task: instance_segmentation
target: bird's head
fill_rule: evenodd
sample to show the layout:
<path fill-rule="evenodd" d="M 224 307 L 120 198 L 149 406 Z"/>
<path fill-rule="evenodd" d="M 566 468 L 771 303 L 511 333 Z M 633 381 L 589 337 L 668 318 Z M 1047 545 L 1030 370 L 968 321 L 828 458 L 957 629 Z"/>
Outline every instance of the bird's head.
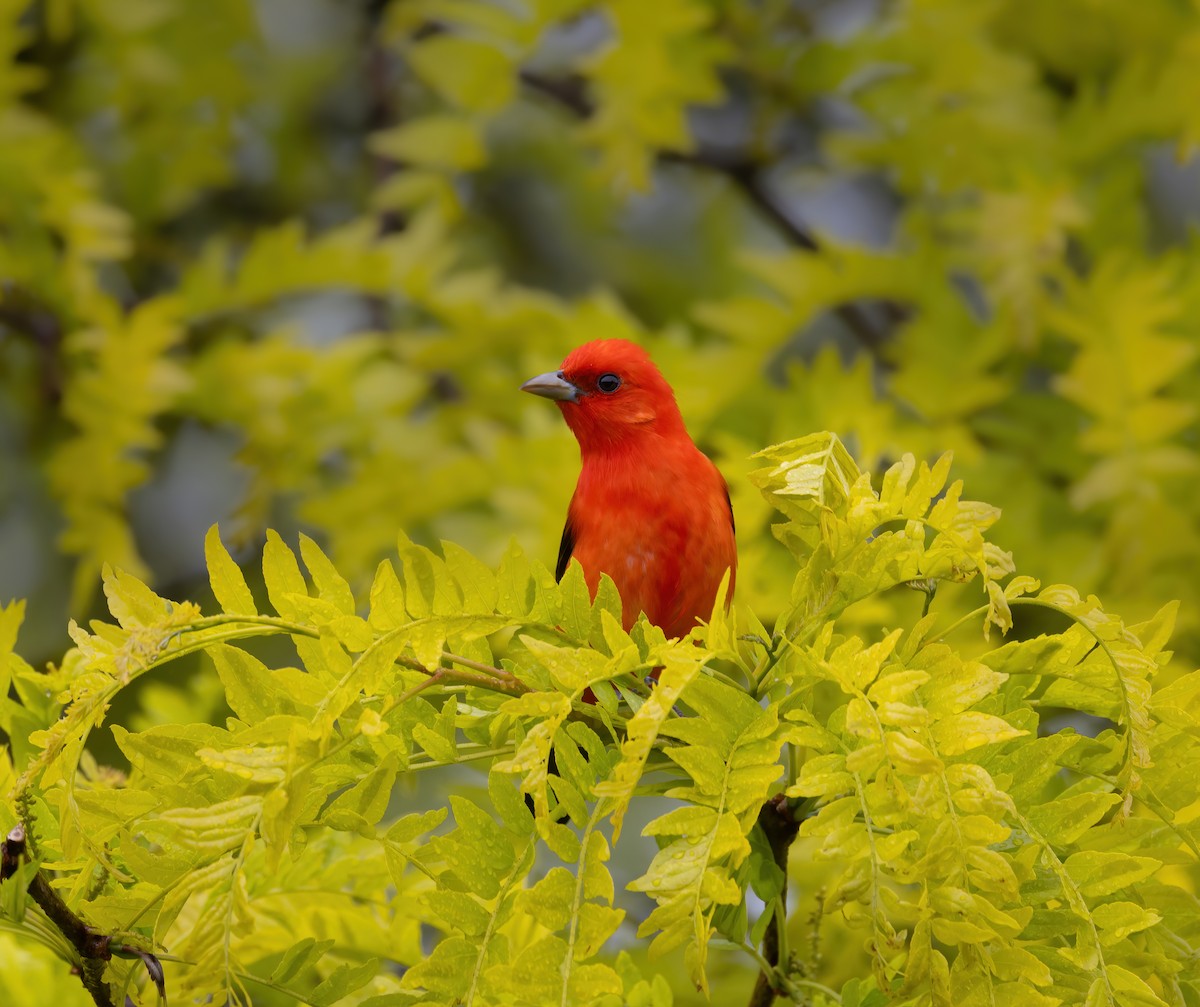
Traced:
<path fill-rule="evenodd" d="M 602 339 L 583 344 L 569 354 L 558 371 L 538 375 L 523 384 L 521 389 L 556 401 L 583 451 L 608 447 L 645 435 L 674 436 L 686 433 L 671 387 L 641 347 L 624 339 Z"/>

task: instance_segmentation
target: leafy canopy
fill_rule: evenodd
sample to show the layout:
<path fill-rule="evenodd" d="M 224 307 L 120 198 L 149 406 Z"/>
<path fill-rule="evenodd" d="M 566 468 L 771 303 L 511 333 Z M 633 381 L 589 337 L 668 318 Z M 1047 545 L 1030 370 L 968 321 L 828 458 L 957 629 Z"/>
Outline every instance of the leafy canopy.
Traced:
<path fill-rule="evenodd" d="M 587 339 L 612 334 L 646 341 L 677 389 L 692 431 L 731 468 L 757 447 L 812 429 L 838 430 L 873 474 L 908 451 L 930 460 L 949 447 L 978 493 L 1010 514 L 999 540 L 1045 573 L 1147 619 L 1162 598 L 1188 597 L 1200 548 L 1198 433 L 1200 280 L 1187 159 L 1200 137 L 1194 84 L 1200 12 L 1180 0 L 935 0 L 881 5 L 847 22 L 832 5 L 730 0 L 399 0 L 370 4 L 252 4 L 249 0 L 11 3 L 0 16 L 0 433 L 17 447 L 5 456 L 5 502 L 58 516 L 36 528 L 38 560 L 51 584 L 27 631 L 51 640 L 58 608 L 85 615 L 106 561 L 154 584 L 179 579 L 150 544 L 164 534 L 144 494 L 181 450 L 203 487 L 231 483 L 198 523 L 220 522 L 234 545 L 259 540 L 268 524 L 317 533 L 355 590 L 364 589 L 399 526 L 424 543 L 450 537 L 494 564 L 512 533 L 536 555 L 550 554 L 570 485 L 558 475 L 574 454 L 568 435 L 510 391 Z M 733 479 L 745 562 L 759 573 L 738 583 L 742 597 L 773 620 L 790 571 L 770 554 L 765 510 Z M 1182 607 L 1176 644 L 1192 665 L 1200 658 L 1200 612 Z M 201 429 L 211 451 L 185 454 Z M 203 577 L 196 549 L 181 574 Z M 420 473 L 413 493 L 396 471 Z"/>
<path fill-rule="evenodd" d="M 764 964 L 793 1000 L 881 1001 L 1195 1003 L 1194 757 L 1200 541 L 1200 260 L 1193 245 L 1200 7 L 1177 0 L 931 0 L 869 5 L 713 0 L 393 0 L 363 4 L 234 0 L 6 0 L 0 11 L 0 541 L 23 549 L 0 565 L 1 591 L 30 596 L 0 619 L 7 812 L 31 825 L 36 860 L 5 885 L 0 1000 L 40 1005 L 79 983 L 26 954 L 31 933 L 69 960 L 75 951 L 22 894 L 40 876 L 98 927 L 169 946 L 171 989 L 272 1003 L 380 998 L 575 1001 L 586 994 L 659 1005 L 708 977 L 714 1000 Z M 602 335 L 643 341 L 674 383 L 691 430 L 730 477 L 739 530 L 738 608 L 678 649 L 643 627 L 620 634 L 610 589 L 594 605 L 574 572 L 559 586 L 506 542 L 552 556 L 576 448 L 556 417 L 513 391 L 580 342 Z M 202 529 L 217 521 L 238 558 L 271 527 L 308 530 L 329 552 L 267 540 L 265 573 L 240 569 Z M 762 819 L 764 795 L 806 821 L 793 849 L 789 900 Z M 967 503 L 917 462 L 949 449 L 978 504 Z M 849 450 L 821 437 L 746 462 L 751 451 L 807 430 L 838 430 Z M 469 759 L 494 769 L 487 795 L 445 765 Z M 222 614 L 154 596 L 199 597 L 209 576 Z M 133 774 L 99 765 L 112 728 Z M 57 665 L 35 675 L 12 651 L 24 616 L 22 648 Z M 1009 551 L 1050 584 L 1046 590 L 1011 574 Z M 380 839 L 412 805 L 435 811 Z M 103 579 L 112 616 L 89 624 Z M 67 610 L 85 625 L 64 657 Z M 433 959 L 422 928 L 446 935 Z M 145 979 L 121 959 L 114 978 Z M 585 679 L 601 702 L 578 702 Z"/>
<path fill-rule="evenodd" d="M 264 606 L 212 528 L 205 544 L 217 614 L 162 598 L 127 572 L 105 569 L 105 592 L 114 621 L 71 626 L 75 647 L 49 674 L 37 673 L 12 652 L 23 608 L 12 604 L 0 619 L 0 671 L 15 696 L 4 703 L 4 828 L 26 822 L 36 863 L 89 925 L 164 958 L 172 999 L 248 1003 L 270 992 L 308 1003 L 620 1004 L 671 1001 L 652 962 L 677 954 L 704 993 L 713 949 L 740 952 L 794 1003 L 1179 1005 L 1200 993 L 1191 957 L 1199 906 L 1179 865 L 1196 862 L 1196 673 L 1157 687 L 1176 606 L 1134 627 L 1070 589 L 1013 576 L 1012 559 L 986 539 L 997 510 L 964 498 L 946 456 L 931 468 L 905 456 L 876 488 L 834 434 L 816 434 L 762 451 L 752 479 L 783 520 L 773 528 L 795 561 L 792 595 L 772 630 L 737 605 L 676 641 L 643 622 L 625 633 L 611 581 L 591 601 L 577 564 L 560 583 L 513 546 L 494 569 L 447 542 L 439 554 L 401 538 L 398 556 L 378 565 L 364 615 L 345 580 L 313 540 L 301 537 L 299 557 L 273 532 L 263 552 Z M 848 926 L 866 955 L 862 975 L 831 989 L 818 961 L 788 950 L 769 963 L 757 948 L 767 930 L 787 920 L 783 873 L 757 822 L 769 801 L 798 821 L 800 849 L 829 870 L 816 912 Z M 111 724 L 129 773 L 96 765 L 87 745 L 124 688 L 199 651 L 220 680 L 231 712 L 223 724 L 167 723 L 138 731 Z M 26 871 L 3 883 L 5 926 L 73 961 L 76 953 L 25 894 Z M 487 786 L 414 811 L 400 781 L 468 762 L 484 769 Z M 866 636 L 844 629 L 849 608 L 898 590 L 930 601 L 897 626 Z M 658 850 L 620 892 L 608 862 L 634 814 Z M 111 961 L 111 986 L 151 1003 L 141 962 Z M 1081 710 L 1105 726 L 1094 734 L 1044 730 L 1046 710 Z M 1025 607 L 1054 614 L 1058 630 L 999 641 Z M 971 591 L 981 604 L 965 618 L 947 619 L 941 597 L 954 592 Z M 614 935 L 634 919 L 650 960 L 621 951 Z M 294 660 L 253 642 L 272 635 L 290 639 Z M 625 890 L 650 898 L 649 914 Z M 429 953 L 421 930 L 439 935 Z"/>

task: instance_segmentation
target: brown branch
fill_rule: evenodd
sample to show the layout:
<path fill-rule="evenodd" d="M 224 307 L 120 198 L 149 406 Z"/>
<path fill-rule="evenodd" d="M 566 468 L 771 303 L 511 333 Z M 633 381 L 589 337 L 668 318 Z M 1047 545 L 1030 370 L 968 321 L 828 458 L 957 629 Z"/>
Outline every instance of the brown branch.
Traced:
<path fill-rule="evenodd" d="M 587 96 L 585 84 L 582 78 L 577 75 L 555 78 L 545 77 L 534 72 L 522 69 L 519 74 L 520 82 L 531 90 L 544 95 L 582 119 L 590 118 L 594 111 L 594 107 Z"/>
<path fill-rule="evenodd" d="M 756 208 L 788 238 L 791 244 L 810 252 L 817 252 L 821 248 L 815 237 L 788 214 L 772 196 L 757 164 L 733 162 L 724 170 L 717 165 L 710 165 L 718 170 L 722 170 Z M 690 162 L 707 166 L 712 163 L 706 159 Z"/>
<path fill-rule="evenodd" d="M 113 1007 L 111 986 L 104 980 L 104 970 L 113 953 L 140 957 L 159 993 L 160 999 L 165 999 L 165 985 L 162 967 L 156 955 L 120 942 L 116 937 L 102 933 L 87 925 L 65 902 L 52 885 L 45 872 L 38 868 L 30 881 L 28 891 L 31 898 L 75 949 L 80 959 L 77 971 L 85 988 L 98 1007 Z M 3 842 L 0 854 L 0 877 L 7 879 L 13 875 L 27 855 L 27 840 L 25 826 L 16 824 Z"/>
<path fill-rule="evenodd" d="M 763 803 L 760 809 L 758 823 L 767 838 L 776 864 L 782 872 L 783 880 L 775 915 L 763 938 L 762 950 L 764 959 L 774 968 L 780 965 L 780 933 L 786 925 L 787 881 L 787 864 L 789 850 L 798 833 L 800 822 L 793 814 L 786 797 L 782 794 Z M 760 973 L 749 1001 L 749 1007 L 771 1007 L 780 991 L 774 988 L 768 973 Z M 781 964 L 786 969 L 787 963 Z"/>
<path fill-rule="evenodd" d="M 767 183 L 757 166 L 735 165 L 724 172 L 756 208 L 788 238 L 791 244 L 810 252 L 819 252 L 821 247 L 814 235 L 790 216 L 779 202 L 772 197 Z M 876 323 L 862 304 L 852 302 L 836 306 L 832 311 L 849 329 L 866 350 L 876 356 L 892 327 L 882 328 Z M 887 305 L 888 320 L 894 325 L 905 318 L 905 312 L 897 305 Z M 704 164 L 709 162 L 696 160 L 691 163 Z"/>
<path fill-rule="evenodd" d="M 763 173 L 768 164 L 767 159 L 745 152 L 702 147 L 692 152 L 662 151 L 658 154 L 660 162 L 685 165 L 723 175 L 738 189 L 750 204 L 772 224 L 792 246 L 811 252 L 820 252 L 821 244 L 813 233 L 787 211 L 771 191 Z M 849 303 L 836 306 L 832 311 L 872 355 L 877 355 L 893 327 L 903 321 L 907 313 L 901 306 L 885 301 L 881 310 L 886 324 L 880 324 L 862 303 Z M 587 95 L 585 81 L 577 75 L 559 78 L 548 78 L 527 70 L 521 70 L 520 80 L 529 90 L 543 95 L 581 119 L 589 119 L 594 113 L 594 107 Z"/>
<path fill-rule="evenodd" d="M 366 97 L 365 126 L 369 133 L 381 132 L 396 124 L 400 119 L 393 52 L 381 36 L 383 19 L 388 5 L 382 0 L 369 0 L 364 19 L 365 36 L 360 44 L 365 55 L 363 62 L 363 85 Z M 362 300 L 373 328 L 379 331 L 389 331 L 393 321 L 388 297 L 377 294 L 364 294 Z M 369 162 L 374 187 L 379 188 L 404 165 L 377 153 L 370 153 Z M 380 238 L 403 231 L 408 223 L 406 215 L 396 208 L 378 211 L 378 234 Z"/>
<path fill-rule="evenodd" d="M 0 286 L 0 327 L 27 337 L 36 346 L 43 396 L 52 405 L 57 405 L 62 398 L 64 379 L 60 353 L 63 336 L 63 326 L 58 317 L 44 305 L 35 302 L 10 283 L 4 281 Z"/>
<path fill-rule="evenodd" d="M 402 656 L 396 659 L 396 664 L 422 673 L 430 677 L 411 692 L 420 691 L 432 685 L 445 683 L 474 686 L 516 696 L 532 691 L 530 687 L 508 672 L 501 669 L 471 661 L 458 655 L 446 653 L 442 656 L 452 663 L 467 665 L 480 671 L 443 667 L 430 669 L 415 659 Z M 401 699 L 407 698 L 407 692 Z"/>

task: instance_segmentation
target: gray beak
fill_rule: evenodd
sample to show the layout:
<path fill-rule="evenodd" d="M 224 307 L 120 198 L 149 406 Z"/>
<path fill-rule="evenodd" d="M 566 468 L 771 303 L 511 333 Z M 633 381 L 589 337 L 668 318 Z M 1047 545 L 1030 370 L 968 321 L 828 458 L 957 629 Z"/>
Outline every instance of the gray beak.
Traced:
<path fill-rule="evenodd" d="M 520 386 L 520 390 L 558 401 L 577 402 L 581 396 L 581 390 L 576 386 L 563 378 L 562 371 L 549 372 L 533 377 Z"/>

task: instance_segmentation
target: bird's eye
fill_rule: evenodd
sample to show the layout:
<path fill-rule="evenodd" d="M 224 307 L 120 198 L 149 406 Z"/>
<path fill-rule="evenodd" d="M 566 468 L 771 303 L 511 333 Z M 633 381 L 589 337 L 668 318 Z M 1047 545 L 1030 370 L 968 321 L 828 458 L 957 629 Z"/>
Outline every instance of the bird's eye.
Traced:
<path fill-rule="evenodd" d="M 598 388 L 602 393 L 610 394 L 616 391 L 621 385 L 621 380 L 619 376 L 613 373 L 605 373 L 598 378 L 597 383 Z"/>

